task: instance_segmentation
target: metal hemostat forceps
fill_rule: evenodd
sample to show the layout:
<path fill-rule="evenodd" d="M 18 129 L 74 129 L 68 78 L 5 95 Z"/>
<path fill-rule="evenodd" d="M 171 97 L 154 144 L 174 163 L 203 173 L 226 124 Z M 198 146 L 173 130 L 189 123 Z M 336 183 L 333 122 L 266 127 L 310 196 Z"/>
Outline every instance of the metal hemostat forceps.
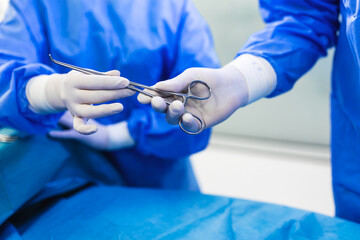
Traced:
<path fill-rule="evenodd" d="M 156 97 L 157 95 L 152 94 L 141 89 L 148 89 L 156 92 L 161 94 L 160 98 L 161 97 L 180 97 L 182 100 L 183 105 L 184 103 L 185 110 L 184 114 L 186 113 L 190 114 L 198 121 L 200 125 L 200 129 L 197 131 L 189 131 L 185 129 L 183 125 L 182 116 L 181 116 L 178 124 L 181 129 L 185 132 L 189 134 L 198 134 L 206 128 L 205 123 L 201 118 L 195 115 L 190 112 L 186 111 L 186 105 L 189 99 L 200 100 L 205 100 L 211 97 L 211 88 L 204 82 L 200 80 L 194 80 L 188 85 L 188 89 L 187 93 L 181 93 L 161 90 L 141 84 L 130 81 L 129 85 L 126 88 L 130 89 L 150 97 Z M 57 64 L 77 71 L 86 74 L 93 75 L 97 75 L 110 76 L 105 73 L 79 67 L 66 63 L 58 61 L 52 58 L 51 54 L 49 54 L 51 61 Z M 201 85 L 208 90 L 207 94 L 204 96 L 198 96 L 192 92 L 192 88 L 197 85 Z M 171 102 L 165 100 L 166 104 L 170 105 Z"/>

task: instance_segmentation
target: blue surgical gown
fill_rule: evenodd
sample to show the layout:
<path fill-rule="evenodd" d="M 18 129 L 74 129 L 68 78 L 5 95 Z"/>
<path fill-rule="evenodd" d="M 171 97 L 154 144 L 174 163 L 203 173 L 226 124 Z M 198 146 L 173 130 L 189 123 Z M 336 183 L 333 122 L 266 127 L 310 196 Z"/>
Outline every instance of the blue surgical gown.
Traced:
<path fill-rule="evenodd" d="M 265 29 L 251 36 L 245 46 L 240 50 L 239 54 L 248 52 L 265 58 L 271 63 L 277 74 L 278 84 L 271 96 L 275 96 L 291 89 L 296 80 L 313 66 L 319 57 L 325 56 L 329 47 L 336 46 L 336 51 L 333 64 L 331 102 L 331 141 L 333 188 L 337 216 L 354 221 L 360 222 L 360 79 L 360 12 L 358 0 L 325 0 L 309 1 L 287 0 L 261 0 L 260 3 L 262 16 L 267 24 Z"/>
<path fill-rule="evenodd" d="M 61 114 L 38 115 L 29 109 L 29 103 L 25 95 L 25 87 L 28 80 L 37 75 L 57 73 L 64 73 L 70 70 L 55 65 L 49 61 L 49 52 L 56 59 L 83 67 L 103 71 L 114 69 L 120 70 L 122 76 L 139 83 L 152 85 L 159 81 L 174 77 L 189 67 L 218 67 L 218 62 L 209 28 L 192 3 L 187 0 L 148 1 L 138 0 L 93 0 L 59 0 L 55 1 L 39 0 L 12 0 L 4 18 L 0 24 L 0 126 L 9 126 L 30 134 L 45 134 L 56 126 Z M 205 148 L 208 143 L 210 130 L 198 135 L 189 135 L 182 132 L 178 127 L 167 124 L 162 114 L 154 112 L 150 106 L 145 106 L 137 102 L 136 96 L 119 100 L 124 106 L 124 111 L 112 116 L 98 119 L 99 123 L 110 124 L 127 120 L 130 133 L 136 142 L 135 148 L 106 153 L 122 176 L 127 185 L 138 186 L 197 190 L 197 185 L 191 169 L 188 156 Z"/>

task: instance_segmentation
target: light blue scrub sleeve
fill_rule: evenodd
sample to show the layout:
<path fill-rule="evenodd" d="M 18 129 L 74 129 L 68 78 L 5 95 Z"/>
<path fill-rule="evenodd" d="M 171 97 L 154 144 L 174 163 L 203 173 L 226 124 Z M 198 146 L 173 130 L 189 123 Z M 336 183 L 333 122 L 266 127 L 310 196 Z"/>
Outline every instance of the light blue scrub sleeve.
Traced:
<path fill-rule="evenodd" d="M 337 38 L 336 33 L 339 26 L 338 18 L 339 14 L 339 0 L 306 1 L 292 0 L 260 0 L 260 6 L 261 14 L 266 24 L 265 28 L 251 36 L 238 54 L 248 53 L 262 57 L 268 60 L 274 68 L 277 74 L 277 87 L 270 96 L 275 96 L 291 89 L 296 80 L 313 66 L 319 57 L 326 56 L 328 48 L 334 46 Z"/>
<path fill-rule="evenodd" d="M 163 158 L 181 158 L 205 149 L 208 143 L 210 135 L 210 130 L 208 129 L 197 135 L 190 135 L 185 133 L 177 126 L 171 126 L 166 122 L 163 114 L 156 113 L 150 108 L 134 110 L 129 118 L 128 125 L 130 133 L 137 143 L 136 146 L 139 151 L 146 155 L 154 155 Z M 205 67 L 216 68 L 220 66 L 219 61 L 215 52 L 212 36 L 208 26 L 191 1 L 185 1 L 182 16 L 176 31 L 177 38 L 174 44 L 174 53 L 176 57 L 169 75 L 171 79 L 191 67 Z"/>
<path fill-rule="evenodd" d="M 59 114 L 47 115 L 40 115 L 33 112 L 28 108 L 29 103 L 26 97 L 25 90 L 27 82 L 32 77 L 43 74 L 52 74 L 54 70 L 43 64 L 33 64 L 41 61 L 39 60 L 46 51 L 44 42 L 41 31 L 38 31 L 36 35 L 33 34 L 32 30 L 36 29 L 40 30 L 39 22 L 31 7 L 24 6 L 22 9 L 28 9 L 25 20 L 25 14 L 19 11 L 16 6 L 11 1 L 5 17 L 0 24 L 0 127 L 5 126 L 9 126 L 28 133 L 35 134 L 46 133 L 51 127 L 55 126 L 59 118 Z M 27 20 L 31 20 L 31 27 L 29 23 Z"/>

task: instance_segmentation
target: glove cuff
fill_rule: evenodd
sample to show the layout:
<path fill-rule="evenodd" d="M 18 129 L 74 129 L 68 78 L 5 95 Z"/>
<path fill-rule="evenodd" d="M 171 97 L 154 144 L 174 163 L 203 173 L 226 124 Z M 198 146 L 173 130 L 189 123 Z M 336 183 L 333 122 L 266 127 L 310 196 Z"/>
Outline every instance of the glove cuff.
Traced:
<path fill-rule="evenodd" d="M 49 82 L 50 75 L 40 75 L 35 77 L 34 77 L 29 80 L 26 86 L 26 96 L 30 104 L 29 107 L 33 112 L 40 114 L 44 114 L 55 113 L 59 111 L 53 107 L 52 107 L 47 98 L 47 93 L 46 95 L 48 80 Z"/>
<path fill-rule="evenodd" d="M 125 148 L 129 148 L 135 145 L 135 141 L 130 134 L 128 127 L 127 121 L 122 121 L 122 122 L 115 124 L 107 125 L 106 128 L 107 132 L 108 130 L 109 141 L 107 150 L 116 150 Z"/>
<path fill-rule="evenodd" d="M 243 74 L 248 86 L 248 100 L 247 104 L 251 103 L 261 98 L 269 95 L 275 88 L 277 84 L 277 77 L 275 71 L 269 62 L 263 58 L 249 54 L 242 54 L 231 62 L 230 61 L 229 65 L 233 66 L 239 70 Z"/>

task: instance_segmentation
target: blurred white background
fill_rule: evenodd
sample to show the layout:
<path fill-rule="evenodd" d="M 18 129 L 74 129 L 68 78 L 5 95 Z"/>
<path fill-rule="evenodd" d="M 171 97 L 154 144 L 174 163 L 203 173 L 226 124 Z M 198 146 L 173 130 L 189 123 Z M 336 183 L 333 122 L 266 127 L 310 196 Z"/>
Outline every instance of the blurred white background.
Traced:
<path fill-rule="evenodd" d="M 3 18 L 6 8 L 8 4 L 8 1 L 10 0 L 0 0 L 0 20 Z"/>
<path fill-rule="evenodd" d="M 239 110 L 228 120 L 214 128 L 214 132 L 211 143 L 208 149 L 194 156 L 193 163 L 203 193 L 224 195 L 275 203 L 305 209 L 330 215 L 334 215 L 334 206 L 332 197 L 329 143 L 329 103 L 332 50 L 329 56 L 320 60 L 314 68 L 297 82 L 293 90 L 273 99 L 264 99 Z M 231 61 L 250 35 L 264 26 L 259 13 L 258 1 L 244 0 L 210 1 L 206 0 L 194 0 L 197 7 L 212 29 L 217 52 L 223 65 Z"/>
<path fill-rule="evenodd" d="M 329 101 L 330 75 L 332 51 L 328 57 L 318 62 L 316 66 L 297 83 L 292 91 L 274 99 L 265 99 L 240 110 L 229 119 L 215 128 L 211 143 L 207 150 L 195 155 L 193 159 L 193 164 L 202 192 L 275 203 L 299 208 L 326 214 L 333 215 L 334 211 L 332 196 L 329 145 Z M 258 6 L 258 1 L 244 0 L 210 1 L 206 0 L 193 0 L 213 31 L 217 51 L 223 65 L 232 60 L 236 53 L 245 42 L 250 34 L 262 28 L 263 24 L 259 15 Z M 0 20 L 4 13 L 8 0 L 0 0 Z"/>

